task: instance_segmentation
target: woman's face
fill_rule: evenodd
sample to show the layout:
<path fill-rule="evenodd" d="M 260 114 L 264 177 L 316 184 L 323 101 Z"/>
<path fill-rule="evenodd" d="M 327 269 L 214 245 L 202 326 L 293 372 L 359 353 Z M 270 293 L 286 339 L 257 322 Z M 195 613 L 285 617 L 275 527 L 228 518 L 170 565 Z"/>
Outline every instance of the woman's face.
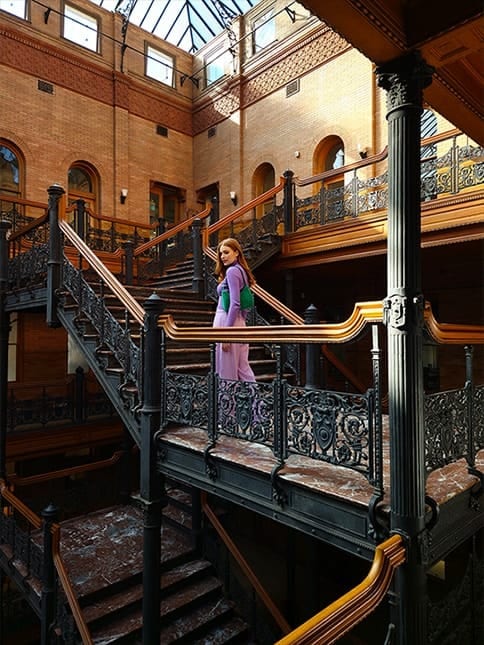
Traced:
<path fill-rule="evenodd" d="M 224 266 L 229 266 L 238 260 L 238 256 L 238 251 L 237 251 L 226 245 L 222 245 L 219 250 L 220 260 Z"/>

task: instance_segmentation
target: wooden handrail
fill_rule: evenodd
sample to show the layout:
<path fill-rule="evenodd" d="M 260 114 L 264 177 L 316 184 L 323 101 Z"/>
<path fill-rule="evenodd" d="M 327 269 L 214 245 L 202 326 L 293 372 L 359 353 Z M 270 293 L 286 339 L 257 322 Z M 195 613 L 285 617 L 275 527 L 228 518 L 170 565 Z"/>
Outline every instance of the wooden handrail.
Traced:
<path fill-rule="evenodd" d="M 153 223 L 144 223 L 110 216 L 95 214 L 87 205 L 83 211 L 91 217 L 100 221 L 106 221 L 111 223 L 120 224 L 124 226 L 130 226 L 134 228 L 140 228 L 152 230 L 156 229 L 157 224 Z M 66 207 L 65 211 L 66 213 L 75 211 L 77 207 L 75 203 L 70 204 L 72 205 Z"/>
<path fill-rule="evenodd" d="M 93 641 L 83 615 L 76 595 L 73 588 L 63 560 L 60 553 L 60 526 L 57 524 L 53 524 L 52 529 L 53 542 L 52 547 L 54 564 L 56 568 L 59 580 L 66 596 L 70 608 L 82 640 L 83 645 L 92 645 Z"/>
<path fill-rule="evenodd" d="M 9 488 L 7 483 L 4 479 L 0 479 L 0 492 L 1 496 L 25 518 L 34 528 L 39 529 L 42 527 L 42 519 L 30 509 L 18 498 L 14 494 Z"/>
<path fill-rule="evenodd" d="M 150 248 L 159 244 L 167 240 L 191 226 L 195 220 L 205 218 L 211 213 L 211 208 L 207 207 L 205 210 L 187 219 L 180 222 L 163 233 L 152 239 L 138 246 L 134 251 L 134 256 L 136 257 Z"/>
<path fill-rule="evenodd" d="M 204 248 L 209 246 L 209 239 L 210 235 L 223 228 L 239 217 L 243 215 L 259 205 L 264 203 L 283 189 L 285 184 L 285 179 L 281 176 L 279 184 L 273 187 L 222 218 L 202 231 L 202 244 Z"/>
<path fill-rule="evenodd" d="M 210 507 L 207 500 L 207 493 L 202 491 L 201 494 L 201 503 L 203 512 L 209 520 L 247 578 L 263 603 L 272 616 L 283 633 L 286 634 L 290 632 L 291 628 L 258 579 L 227 532 L 218 519 L 216 515 Z"/>
<path fill-rule="evenodd" d="M 469 344 L 484 344 L 484 326 L 480 325 L 472 325 L 448 323 L 440 323 L 436 320 L 432 311 L 430 303 L 426 301 L 424 311 L 425 323 L 431 336 L 437 343 L 444 344 L 456 344 L 460 345 Z"/>
<path fill-rule="evenodd" d="M 73 230 L 66 221 L 59 219 L 59 225 L 62 231 L 81 255 L 104 281 L 105 283 L 118 298 L 134 319 L 142 326 L 144 317 L 144 309 L 129 292 L 112 274 L 98 258 L 96 255 Z"/>
<path fill-rule="evenodd" d="M 9 476 L 9 481 L 19 486 L 24 486 L 41 483 L 68 476 L 83 473 L 89 472 L 112 466 L 119 462 L 123 454 L 123 451 L 115 451 L 112 456 L 106 459 L 87 464 L 75 466 L 26 477 L 18 476 L 15 473 Z"/>
<path fill-rule="evenodd" d="M 295 185 L 300 186 L 304 186 L 331 178 L 362 167 L 369 166 L 382 161 L 388 157 L 388 147 L 386 146 L 381 152 L 361 160 L 336 169 L 331 169 L 303 179 L 295 177 L 293 180 Z M 420 145 L 422 147 L 434 144 L 463 134 L 459 129 L 453 129 L 421 140 Z"/>
<path fill-rule="evenodd" d="M 19 230 L 14 232 L 9 236 L 8 241 L 12 242 L 21 237 L 33 229 L 38 227 L 42 225 L 48 221 L 48 210 L 44 214 L 33 220 Z"/>
<path fill-rule="evenodd" d="M 340 343 L 347 342 L 358 336 L 367 323 L 382 321 L 383 306 L 381 301 L 356 303 L 352 314 L 346 321 L 339 323 L 327 323 L 304 325 L 251 326 L 239 328 L 215 327 L 187 327 L 181 328 L 176 325 L 171 315 L 161 315 L 158 319 L 158 323 L 171 339 L 187 342 L 245 342 L 288 343 Z"/>
<path fill-rule="evenodd" d="M 383 599 L 389 587 L 396 569 L 406 561 L 406 551 L 402 535 L 395 534 L 383 543 L 376 547 L 372 566 L 369 573 L 362 582 L 283 638 L 278 641 L 275 645 L 329 645 L 335 642 L 373 611 Z"/>
<path fill-rule="evenodd" d="M 60 553 L 60 525 L 53 523 L 52 528 L 53 543 L 52 547 L 54 564 L 58 574 L 61 585 L 65 593 L 75 621 L 82 639 L 83 645 L 92 645 L 93 642 L 88 629 L 76 596 L 74 592 L 66 569 Z M 10 491 L 5 480 L 0 479 L 0 490 L 1 496 L 31 524 L 36 529 L 41 530 L 43 523 L 42 519 L 30 509 L 17 497 Z"/>

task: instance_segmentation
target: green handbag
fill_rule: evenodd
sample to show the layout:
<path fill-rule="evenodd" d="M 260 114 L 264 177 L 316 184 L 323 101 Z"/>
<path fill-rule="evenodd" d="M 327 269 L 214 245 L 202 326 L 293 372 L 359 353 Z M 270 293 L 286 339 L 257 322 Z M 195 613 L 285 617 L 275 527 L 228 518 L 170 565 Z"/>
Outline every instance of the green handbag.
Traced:
<path fill-rule="evenodd" d="M 244 285 L 240 292 L 240 310 L 246 310 L 251 309 L 254 305 L 254 295 L 252 291 L 248 285 Z M 228 312 L 230 305 L 230 294 L 228 289 L 224 289 L 221 293 L 221 303 L 223 308 L 225 312 Z"/>

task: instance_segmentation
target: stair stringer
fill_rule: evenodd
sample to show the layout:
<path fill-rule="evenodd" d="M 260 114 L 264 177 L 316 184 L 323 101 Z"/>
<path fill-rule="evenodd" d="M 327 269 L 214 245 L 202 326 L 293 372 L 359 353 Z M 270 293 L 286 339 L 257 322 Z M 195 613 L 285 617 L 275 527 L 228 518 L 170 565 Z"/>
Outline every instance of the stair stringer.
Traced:
<path fill-rule="evenodd" d="M 136 412 L 136 407 L 128 406 L 122 396 L 123 383 L 121 381 L 120 374 L 114 373 L 108 373 L 100 361 L 95 339 L 88 340 L 84 338 L 77 324 L 75 323 L 76 313 L 67 310 L 62 307 L 58 307 L 57 312 L 59 320 L 63 326 L 69 333 L 86 359 L 89 366 L 93 371 L 98 381 L 104 390 L 124 424 L 139 447 L 141 443 L 141 435 L 140 422 Z"/>

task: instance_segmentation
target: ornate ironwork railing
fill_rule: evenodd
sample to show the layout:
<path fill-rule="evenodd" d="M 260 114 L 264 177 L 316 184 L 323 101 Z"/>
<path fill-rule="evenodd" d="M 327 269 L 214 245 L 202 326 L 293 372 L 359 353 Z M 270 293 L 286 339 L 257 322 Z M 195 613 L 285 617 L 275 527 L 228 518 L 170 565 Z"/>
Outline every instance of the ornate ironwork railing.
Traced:
<path fill-rule="evenodd" d="M 103 391 L 90 392 L 86 386 L 85 379 L 77 373 L 76 377 L 62 384 L 32 385 L 26 387 L 11 389 L 8 398 L 7 431 L 11 432 L 26 427 L 43 427 L 62 422 L 71 422 L 76 423 L 87 422 L 95 418 L 114 416 L 114 409 L 111 403 Z"/>
<path fill-rule="evenodd" d="M 388 203 L 388 178 L 386 169 L 377 175 L 373 174 L 375 165 L 386 159 L 386 148 L 382 153 L 336 170 L 331 170 L 303 180 L 294 180 L 296 188 L 306 186 L 321 186 L 311 195 L 295 199 L 294 230 L 298 230 L 307 226 L 322 225 L 357 217 L 366 214 L 387 209 Z M 484 181 L 484 147 L 476 145 L 470 145 L 466 136 L 455 130 L 422 140 L 421 177 L 421 201 L 424 202 L 455 194 L 482 185 Z"/>
<path fill-rule="evenodd" d="M 467 382 L 464 388 L 427 395 L 424 399 L 425 438 L 425 461 L 427 473 L 464 458 L 470 467 L 474 467 L 474 458 L 478 451 L 484 447 L 484 386 L 473 387 L 471 382 Z"/>

